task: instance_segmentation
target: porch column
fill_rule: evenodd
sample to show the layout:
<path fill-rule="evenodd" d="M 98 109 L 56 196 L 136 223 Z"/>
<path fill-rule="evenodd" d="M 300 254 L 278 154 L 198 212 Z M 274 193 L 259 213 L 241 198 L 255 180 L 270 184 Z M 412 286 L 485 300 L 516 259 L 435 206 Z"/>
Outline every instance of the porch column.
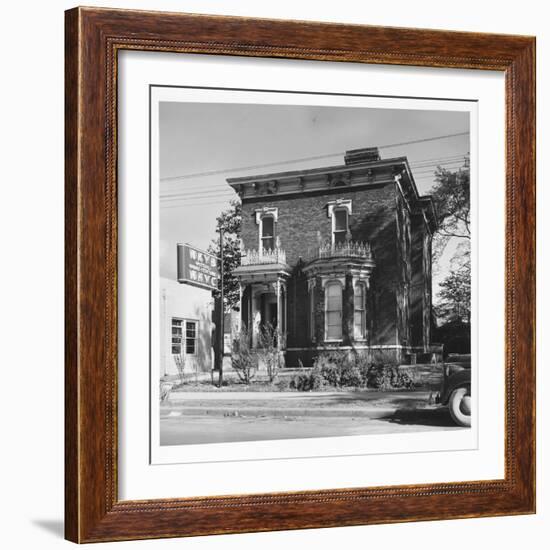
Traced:
<path fill-rule="evenodd" d="M 242 328 L 242 321 L 244 313 L 243 302 L 243 286 L 241 282 L 239 280 L 239 313 L 238 317 L 237 330 L 240 335 Z"/>
<path fill-rule="evenodd" d="M 277 279 L 276 286 L 276 292 L 277 314 L 277 347 L 280 352 L 281 346 L 281 337 L 282 333 L 281 330 L 282 318 L 281 295 L 281 283 L 279 279 Z"/>
<path fill-rule="evenodd" d="M 255 295 L 252 286 L 251 288 L 251 295 L 250 299 L 251 307 L 251 319 L 252 345 L 255 348 L 258 344 L 258 334 L 260 329 L 261 319 L 261 295 Z"/>

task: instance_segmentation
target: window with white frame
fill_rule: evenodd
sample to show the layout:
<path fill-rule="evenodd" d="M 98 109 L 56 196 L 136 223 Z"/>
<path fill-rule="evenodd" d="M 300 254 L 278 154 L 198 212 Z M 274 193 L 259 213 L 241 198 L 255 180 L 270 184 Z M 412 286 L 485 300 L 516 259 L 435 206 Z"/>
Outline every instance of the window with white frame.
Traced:
<path fill-rule="evenodd" d="M 326 319 L 325 323 L 326 327 L 326 331 L 325 340 L 342 340 L 342 284 L 338 281 L 333 281 L 326 284 L 325 293 L 326 311 L 325 309 Z"/>
<path fill-rule="evenodd" d="M 171 350 L 173 355 L 195 355 L 197 347 L 196 345 L 197 333 L 197 322 L 186 320 L 179 318 L 172 318 L 171 325 Z"/>
<path fill-rule="evenodd" d="M 348 210 L 344 208 L 333 209 L 332 226 L 332 236 L 333 234 L 332 243 L 336 245 L 345 243 L 348 230 Z"/>
<path fill-rule="evenodd" d="M 172 318 L 171 337 L 172 355 L 181 355 L 182 348 L 183 330 L 183 325 L 184 321 L 181 319 Z"/>
<path fill-rule="evenodd" d="M 261 238 L 261 243 L 262 251 L 270 251 L 274 250 L 275 246 L 275 223 L 274 216 L 270 215 L 266 215 L 261 218 L 260 230 Z"/>
<path fill-rule="evenodd" d="M 186 355 L 195 355 L 196 353 L 197 324 L 196 322 L 192 321 L 186 321 L 186 330 L 185 347 Z"/>
<path fill-rule="evenodd" d="M 365 283 L 359 282 L 355 284 L 354 293 L 354 337 L 357 339 L 364 339 L 366 330 L 366 300 Z"/>
<path fill-rule="evenodd" d="M 349 231 L 349 218 L 352 214 L 352 199 L 336 199 L 338 200 L 327 202 L 327 214 L 331 221 L 331 234 L 332 246 L 344 244 Z"/>

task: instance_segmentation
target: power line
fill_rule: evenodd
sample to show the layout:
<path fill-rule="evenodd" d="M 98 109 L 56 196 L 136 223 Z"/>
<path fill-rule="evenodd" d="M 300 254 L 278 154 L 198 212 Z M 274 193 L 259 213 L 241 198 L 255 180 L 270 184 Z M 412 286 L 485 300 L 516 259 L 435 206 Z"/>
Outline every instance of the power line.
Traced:
<path fill-rule="evenodd" d="M 218 201 L 204 200 L 203 198 L 204 202 L 187 202 L 179 204 L 163 204 L 159 207 L 163 209 L 182 208 L 187 208 L 205 205 L 221 205 L 223 204 L 229 206 L 231 201 L 230 200 L 222 201 Z"/>
<path fill-rule="evenodd" d="M 416 169 L 428 168 L 432 166 L 445 165 L 458 163 L 462 163 L 467 153 L 460 155 L 453 155 L 453 156 L 428 159 L 423 159 L 410 163 L 410 167 Z M 227 188 L 227 183 L 224 181 L 216 181 L 214 182 L 209 182 L 205 183 L 201 182 L 193 182 L 185 184 L 185 187 L 191 191 L 195 191 L 204 189 Z M 177 187 L 172 189 L 174 192 L 178 192 Z M 189 189 L 192 186 L 196 186 L 196 188 Z M 177 185 L 179 183 L 173 182 Z"/>
<path fill-rule="evenodd" d="M 208 171 L 182 175 L 168 176 L 160 179 L 163 181 L 170 181 L 195 178 L 250 170 L 276 166 L 280 166 L 297 163 L 336 157 L 340 157 L 346 153 L 343 152 L 321 155 L 270 163 L 262 164 Z M 469 135 L 469 131 L 425 138 L 404 142 L 388 144 L 378 146 L 379 149 L 385 149 L 420 143 L 422 143 L 455 137 Z"/>
<path fill-rule="evenodd" d="M 187 193 L 180 193 L 160 196 L 160 203 L 165 204 L 181 201 L 191 201 L 199 199 L 215 199 L 219 197 L 227 197 L 227 199 L 236 198 L 233 189 L 223 189 L 221 190 L 209 190 L 201 192 Z M 416 180 L 435 179 L 435 169 L 416 172 L 413 175 Z M 459 166 L 456 167 L 458 170 Z"/>
<path fill-rule="evenodd" d="M 234 194 L 234 191 L 231 187 L 226 189 L 214 190 L 210 190 L 200 191 L 194 190 L 190 192 L 183 192 L 171 194 L 166 194 L 160 195 L 160 200 L 169 200 L 173 198 L 180 197 L 188 197 L 192 198 L 198 195 L 214 195 L 218 194 L 227 193 Z"/>
<path fill-rule="evenodd" d="M 226 193 L 233 194 L 233 190 L 229 188 L 225 182 L 209 186 L 205 185 L 191 189 L 178 191 L 176 190 L 172 193 L 161 194 L 160 199 L 164 201 L 176 200 L 180 200 L 184 198 L 199 198 L 203 196 L 213 195 Z M 434 174 L 437 166 L 445 166 L 449 169 L 459 169 L 462 165 L 463 155 L 460 159 L 454 160 L 450 160 L 434 163 L 424 163 L 419 165 L 417 169 L 413 170 L 413 176 L 417 179 L 421 179 L 422 174 Z"/>

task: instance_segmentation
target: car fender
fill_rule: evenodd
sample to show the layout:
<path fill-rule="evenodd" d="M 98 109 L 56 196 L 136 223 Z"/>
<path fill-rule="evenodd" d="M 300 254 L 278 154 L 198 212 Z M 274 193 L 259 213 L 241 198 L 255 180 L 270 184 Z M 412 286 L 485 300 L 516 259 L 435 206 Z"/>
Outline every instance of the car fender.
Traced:
<path fill-rule="evenodd" d="M 471 373 L 470 369 L 464 369 L 453 374 L 449 377 L 446 383 L 445 393 L 441 397 L 441 404 L 445 405 L 448 403 L 451 393 L 456 389 L 460 387 L 469 387 L 471 384 Z"/>

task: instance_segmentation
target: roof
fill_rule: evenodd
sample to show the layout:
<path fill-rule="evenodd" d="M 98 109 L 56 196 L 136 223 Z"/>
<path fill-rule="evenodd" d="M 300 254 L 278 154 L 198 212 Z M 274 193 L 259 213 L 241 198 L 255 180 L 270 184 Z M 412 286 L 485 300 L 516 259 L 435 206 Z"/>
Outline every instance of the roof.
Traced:
<path fill-rule="evenodd" d="M 347 151 L 344 158 L 346 164 L 316 168 L 250 175 L 226 179 L 228 184 L 237 192 L 243 203 L 262 202 L 284 196 L 288 198 L 293 195 L 300 195 L 312 193 L 336 193 L 343 190 L 353 191 L 367 187 L 397 183 L 410 206 L 424 215 L 431 231 L 435 230 L 437 220 L 433 201 L 430 195 L 420 195 L 417 188 L 407 157 L 403 156 L 386 159 L 381 159 L 375 146 Z"/>

